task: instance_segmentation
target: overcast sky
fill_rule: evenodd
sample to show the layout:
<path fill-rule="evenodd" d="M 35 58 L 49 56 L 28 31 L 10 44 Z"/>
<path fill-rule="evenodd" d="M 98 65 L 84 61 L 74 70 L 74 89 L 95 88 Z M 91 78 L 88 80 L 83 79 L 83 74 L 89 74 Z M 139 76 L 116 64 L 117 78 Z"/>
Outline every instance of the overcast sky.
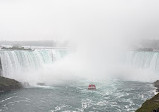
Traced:
<path fill-rule="evenodd" d="M 140 38 L 159 39 L 159 0 L 0 0 L 0 40 L 58 40 L 73 39 L 77 40 L 81 38 L 96 38 L 99 36 L 105 38 L 109 36 L 114 39 L 118 38 L 131 39 L 136 38 Z"/>

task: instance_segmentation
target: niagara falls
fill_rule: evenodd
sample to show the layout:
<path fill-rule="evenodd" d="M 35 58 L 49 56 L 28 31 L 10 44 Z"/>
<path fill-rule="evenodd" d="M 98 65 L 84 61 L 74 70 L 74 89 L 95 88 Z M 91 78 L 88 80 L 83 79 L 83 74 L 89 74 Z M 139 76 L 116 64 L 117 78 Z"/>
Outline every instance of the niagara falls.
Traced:
<path fill-rule="evenodd" d="M 1 0 L 0 3 L 0 112 L 159 112 L 159 6 L 159 1 L 155 0 L 69 0 Z"/>

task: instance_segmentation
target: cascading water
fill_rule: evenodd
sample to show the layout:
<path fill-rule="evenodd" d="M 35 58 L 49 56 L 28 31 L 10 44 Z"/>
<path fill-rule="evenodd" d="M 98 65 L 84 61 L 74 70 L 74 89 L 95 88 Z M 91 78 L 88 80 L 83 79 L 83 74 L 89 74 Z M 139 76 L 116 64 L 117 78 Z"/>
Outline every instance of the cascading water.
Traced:
<path fill-rule="evenodd" d="M 34 51 L 24 50 L 2 50 L 1 49 L 0 54 L 2 69 L 2 75 L 6 77 L 9 77 L 14 78 L 14 74 L 15 75 L 28 72 L 29 71 L 37 71 L 45 65 L 47 64 L 51 64 L 57 60 L 58 60 L 64 57 L 68 52 L 68 50 L 64 49 L 35 49 Z M 157 73 L 159 70 L 159 52 L 138 51 L 130 51 L 125 54 L 127 55 L 122 57 L 127 57 L 124 59 L 124 63 L 131 68 L 132 67 L 139 69 L 149 69 Z"/>
<path fill-rule="evenodd" d="M 127 54 L 125 61 L 125 63 L 131 66 L 141 69 L 150 69 L 155 72 L 158 72 L 159 70 L 159 52 L 155 52 L 143 51 L 129 51 Z"/>
<path fill-rule="evenodd" d="M 8 77 L 12 76 L 16 74 L 24 73 L 32 70 L 34 71 L 39 69 L 41 67 L 46 64 L 50 64 L 64 56 L 66 54 L 66 50 L 56 49 L 37 49 L 33 51 L 25 50 L 2 50 L 0 51 L 0 55 L 2 67 L 2 75 L 6 77 Z"/>
<path fill-rule="evenodd" d="M 73 111 L 77 112 L 94 111 L 99 111 L 122 112 L 133 112 L 140 107 L 143 102 L 154 95 L 153 90 L 155 89 L 151 83 L 134 81 L 125 81 L 118 79 L 114 79 L 99 81 L 93 81 L 97 88 L 96 92 L 87 90 L 88 85 L 91 84 L 89 80 L 76 77 L 76 80 L 69 80 L 63 81 L 62 79 L 67 76 L 67 70 L 70 67 L 73 71 L 77 66 L 73 69 L 74 64 L 72 64 L 67 68 L 68 65 L 62 67 L 63 69 L 60 67 L 66 63 L 70 63 L 70 60 L 66 60 L 69 56 L 62 60 L 61 58 L 66 55 L 67 51 L 58 49 L 37 49 L 39 50 L 29 51 L 16 50 L 14 51 L 0 51 L 1 63 L 2 63 L 3 75 L 9 77 L 12 75 L 16 78 L 15 74 L 29 71 L 31 69 L 38 71 L 42 66 L 46 64 L 50 64 L 54 63 L 53 66 L 51 64 L 51 69 L 47 69 L 42 74 L 40 70 L 37 74 L 29 73 L 31 74 L 26 74 L 32 76 L 28 78 L 31 82 L 40 83 L 45 85 L 40 86 L 36 86 L 32 88 L 23 89 L 19 91 L 13 91 L 8 94 L 2 94 L 0 98 L 0 111 L 5 112 L 33 112 L 31 111 L 44 112 Z M 145 52 L 131 51 L 127 53 L 126 59 L 124 59 L 125 63 L 131 66 L 143 69 L 144 68 L 150 68 L 155 71 L 159 70 L 158 63 L 159 53 L 155 52 Z M 72 77 L 76 71 L 68 72 L 68 74 Z M 55 80 L 60 80 L 64 83 L 58 83 L 52 84 L 52 83 L 57 81 Z M 81 75 L 85 75 L 81 69 L 78 71 Z M 26 78 L 25 74 L 21 74 L 23 78 Z M 61 59 L 59 63 L 54 61 Z M 51 82 L 50 86 L 45 82 Z M 96 75 L 100 76 L 100 72 Z M 73 73 L 73 75 L 69 74 Z M 128 77 L 130 77 L 128 73 Z"/>

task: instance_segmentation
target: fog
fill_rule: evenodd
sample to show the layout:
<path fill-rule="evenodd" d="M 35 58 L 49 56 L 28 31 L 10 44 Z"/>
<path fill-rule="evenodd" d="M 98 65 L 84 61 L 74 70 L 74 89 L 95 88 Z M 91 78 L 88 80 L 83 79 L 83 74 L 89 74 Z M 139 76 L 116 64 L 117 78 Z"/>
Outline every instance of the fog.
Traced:
<path fill-rule="evenodd" d="M 46 0 L 48 1 L 40 0 L 0 0 L 0 40 L 48 40 L 53 39 L 51 40 L 59 39 L 57 40 L 65 39 L 63 40 L 72 38 L 77 41 L 82 38 L 84 40 L 90 38 L 99 38 L 97 37 L 109 38 L 110 36 L 114 38 L 114 41 L 124 38 L 124 40 L 134 39 L 141 38 L 158 39 L 159 33 L 158 34 L 159 24 L 158 20 L 159 18 L 159 6 L 158 8 L 159 1 L 157 0 L 122 0 L 87 0 Z"/>
<path fill-rule="evenodd" d="M 109 76 L 105 74 L 110 74 L 114 71 L 122 71 L 121 66 L 118 62 L 122 53 L 128 49 L 130 44 L 134 43 L 142 39 L 159 39 L 159 6 L 158 8 L 159 2 L 158 0 L 102 0 L 49 0 L 46 1 L 42 0 L 29 0 L 25 1 L 21 0 L 0 0 L 0 40 L 24 40 L 51 40 L 64 41 L 66 40 L 70 42 L 73 49 L 75 49 L 74 54 L 68 56 L 60 61 L 46 68 L 52 72 L 46 74 L 45 70 L 34 74 L 41 74 L 39 78 L 34 78 L 39 81 L 43 75 L 49 77 L 45 80 L 51 80 L 56 77 L 60 79 L 63 75 L 65 78 L 75 76 L 82 77 L 80 76 L 92 77 L 92 79 L 97 76 L 106 78 Z M 123 71 L 128 75 L 133 76 L 136 74 L 135 70 L 132 74 L 132 69 L 127 72 Z M 137 80 L 137 77 L 133 77 L 129 79 Z M 121 75 L 121 77 L 126 77 L 125 75 Z M 149 77 L 144 80 L 148 81 Z M 138 79 L 142 79 L 141 77 Z"/>

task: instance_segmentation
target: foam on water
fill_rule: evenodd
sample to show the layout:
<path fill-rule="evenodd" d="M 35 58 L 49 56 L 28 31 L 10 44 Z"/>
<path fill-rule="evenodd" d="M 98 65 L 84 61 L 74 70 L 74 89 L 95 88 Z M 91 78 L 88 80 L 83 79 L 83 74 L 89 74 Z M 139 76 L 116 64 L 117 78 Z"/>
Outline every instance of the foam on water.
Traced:
<path fill-rule="evenodd" d="M 27 112 L 37 111 L 40 112 L 57 112 L 61 111 L 72 112 L 98 111 L 102 111 L 125 112 L 134 112 L 146 99 L 151 97 L 154 95 L 152 91 L 154 89 L 152 85 L 149 83 L 138 82 L 128 81 L 113 80 L 100 82 L 95 82 L 93 83 L 97 85 L 97 90 L 95 91 L 91 91 L 87 89 L 88 85 L 91 82 L 84 80 L 86 81 L 70 82 L 66 82 L 63 84 L 58 85 L 50 86 L 50 88 L 29 88 L 11 92 L 6 94 L 2 94 L 0 98 L 0 107 L 2 112 L 22 112 L 20 111 Z"/>

